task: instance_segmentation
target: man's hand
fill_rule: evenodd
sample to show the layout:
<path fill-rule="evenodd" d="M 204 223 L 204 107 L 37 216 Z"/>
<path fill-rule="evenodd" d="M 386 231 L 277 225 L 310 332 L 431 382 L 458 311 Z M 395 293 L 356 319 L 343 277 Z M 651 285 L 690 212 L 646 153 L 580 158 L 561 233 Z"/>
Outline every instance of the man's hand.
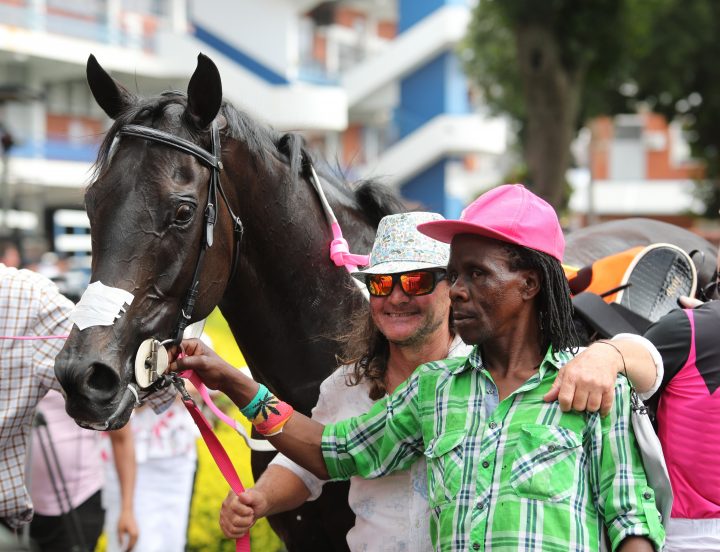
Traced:
<path fill-rule="evenodd" d="M 691 297 L 685 296 L 681 296 L 678 300 L 679 304 L 684 308 L 688 308 L 693 309 L 705 303 L 698 299 Z"/>
<path fill-rule="evenodd" d="M 173 359 L 168 369 L 180 372 L 187 370 L 194 371 L 209 389 L 219 389 L 222 383 L 226 382 L 229 375 L 237 375 L 237 370 L 221 358 L 208 346 L 198 339 L 189 339 L 182 342 L 181 351 L 172 351 Z"/>
<path fill-rule="evenodd" d="M 129 552 L 133 549 L 138 539 L 139 534 L 139 530 L 132 510 L 123 509 L 120 514 L 117 525 L 117 536 L 121 549 L 121 550 Z"/>
<path fill-rule="evenodd" d="M 558 400 L 562 411 L 566 412 L 570 410 L 595 412 L 599 411 L 604 416 L 610 412 L 614 397 L 614 390 L 617 374 L 617 370 L 612 362 L 608 362 L 608 354 L 613 353 L 607 345 L 599 344 L 593 344 L 561 368 L 550 390 L 544 397 L 545 402 L 552 402 Z"/>
<path fill-rule="evenodd" d="M 231 490 L 223 502 L 220 513 L 219 523 L 222 530 L 226 537 L 233 539 L 237 539 L 244 536 L 250 529 L 254 525 L 257 520 L 265 516 L 268 508 L 267 499 L 263 493 L 252 488 L 243 493 L 237 495 Z"/>

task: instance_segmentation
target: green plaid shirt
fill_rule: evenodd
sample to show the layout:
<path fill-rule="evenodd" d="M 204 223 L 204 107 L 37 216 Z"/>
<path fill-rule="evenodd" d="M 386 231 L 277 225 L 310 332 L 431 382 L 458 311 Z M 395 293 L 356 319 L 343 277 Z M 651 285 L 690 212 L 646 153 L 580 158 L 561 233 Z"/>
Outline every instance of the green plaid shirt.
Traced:
<path fill-rule="evenodd" d="M 604 527 L 614 550 L 628 535 L 648 535 L 659 551 L 665 538 L 652 491 L 647 484 L 640 455 L 631 427 L 629 386 L 623 377 L 618 378 L 613 409 L 609 416 L 561 411 L 557 402 L 547 403 L 542 400 L 557 375 L 557 370 L 574 356 L 569 352 L 547 353 L 537 373 L 497 405 L 496 388 L 476 346 L 468 357 L 424 364 L 387 399 L 379 401 L 368 414 L 325 427 L 322 448 L 329 475 L 334 479 L 347 479 L 354 474 L 373 479 L 410 466 L 420 455 L 427 457 L 429 500 L 432 514 L 430 535 L 435 549 L 445 551 L 487 550 L 598 551 Z"/>

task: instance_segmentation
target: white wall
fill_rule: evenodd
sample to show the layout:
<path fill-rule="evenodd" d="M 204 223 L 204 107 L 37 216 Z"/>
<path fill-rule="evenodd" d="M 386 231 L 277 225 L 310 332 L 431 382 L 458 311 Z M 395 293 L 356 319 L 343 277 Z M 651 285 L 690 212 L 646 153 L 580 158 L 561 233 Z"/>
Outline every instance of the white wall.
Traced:
<path fill-rule="evenodd" d="M 292 0 L 234 0 L 230 3 L 226 0 L 202 0 L 191 4 L 189 17 L 192 22 L 197 22 L 222 39 L 272 69 L 291 79 L 295 76 L 298 63 L 299 48 L 297 7 Z"/>

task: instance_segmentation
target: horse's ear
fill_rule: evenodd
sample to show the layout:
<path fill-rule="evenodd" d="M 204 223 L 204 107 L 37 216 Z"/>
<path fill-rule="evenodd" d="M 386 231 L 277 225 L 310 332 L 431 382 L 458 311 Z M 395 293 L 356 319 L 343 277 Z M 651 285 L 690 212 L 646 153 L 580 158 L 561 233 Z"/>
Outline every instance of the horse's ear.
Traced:
<path fill-rule="evenodd" d="M 95 99 L 100 106 L 110 118 L 116 119 L 123 110 L 133 103 L 133 96 L 130 92 L 111 77 L 99 64 L 94 55 L 91 54 L 88 59 L 86 69 L 87 80 L 92 93 Z"/>
<path fill-rule="evenodd" d="M 198 55 L 197 66 L 189 82 L 187 91 L 188 99 L 185 115 L 188 120 L 199 129 L 205 129 L 216 117 L 221 107 L 222 101 L 222 86 L 219 72 L 213 61 L 202 53 Z"/>

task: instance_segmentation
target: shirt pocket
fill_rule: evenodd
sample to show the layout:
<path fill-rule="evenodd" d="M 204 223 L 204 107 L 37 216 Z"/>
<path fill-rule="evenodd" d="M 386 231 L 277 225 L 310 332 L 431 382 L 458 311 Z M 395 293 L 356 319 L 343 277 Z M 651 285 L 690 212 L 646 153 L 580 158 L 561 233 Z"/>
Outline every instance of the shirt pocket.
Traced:
<path fill-rule="evenodd" d="M 522 425 L 513 460 L 510 483 L 516 494 L 523 498 L 557 502 L 567 499 L 578 485 L 578 477 L 582 455 L 581 439 L 575 432 L 561 427 L 533 424 Z"/>
<path fill-rule="evenodd" d="M 444 433 L 433 438 L 424 452 L 427 459 L 428 471 L 428 499 L 431 507 L 437 507 L 454 500 L 460 488 L 464 461 L 464 445 L 466 438 L 466 430 L 455 430 Z"/>

